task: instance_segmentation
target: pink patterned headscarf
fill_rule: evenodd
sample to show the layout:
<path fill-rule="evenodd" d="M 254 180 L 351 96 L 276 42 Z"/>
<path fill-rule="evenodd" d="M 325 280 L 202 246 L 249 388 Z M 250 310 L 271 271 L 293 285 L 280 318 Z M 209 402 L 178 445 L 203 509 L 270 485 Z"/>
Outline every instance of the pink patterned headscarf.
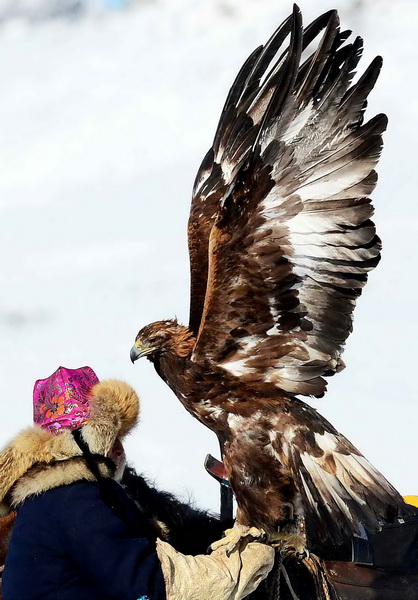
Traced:
<path fill-rule="evenodd" d="M 90 411 L 89 400 L 89 394 L 93 386 L 99 381 L 95 373 L 89 366 L 76 369 L 68 369 L 60 366 L 50 377 L 36 381 L 34 388 L 34 422 L 50 432 L 59 433 L 63 428 L 74 430 L 87 423 Z"/>

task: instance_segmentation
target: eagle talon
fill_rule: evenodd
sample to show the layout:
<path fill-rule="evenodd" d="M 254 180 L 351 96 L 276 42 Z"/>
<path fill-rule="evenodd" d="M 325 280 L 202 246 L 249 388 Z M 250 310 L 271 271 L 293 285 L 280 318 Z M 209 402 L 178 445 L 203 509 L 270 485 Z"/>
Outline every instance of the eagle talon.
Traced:
<path fill-rule="evenodd" d="M 308 550 L 305 546 L 302 552 L 297 552 L 295 553 L 298 559 L 299 558 L 301 560 L 305 560 L 305 559 L 309 560 L 310 558 L 310 551 Z"/>
<path fill-rule="evenodd" d="M 281 532 L 276 532 L 278 533 L 269 534 L 268 539 L 268 543 L 272 546 L 286 552 L 290 552 L 296 555 L 301 558 L 309 558 L 309 552 L 305 545 L 305 540 L 303 536 L 296 534 Z"/>

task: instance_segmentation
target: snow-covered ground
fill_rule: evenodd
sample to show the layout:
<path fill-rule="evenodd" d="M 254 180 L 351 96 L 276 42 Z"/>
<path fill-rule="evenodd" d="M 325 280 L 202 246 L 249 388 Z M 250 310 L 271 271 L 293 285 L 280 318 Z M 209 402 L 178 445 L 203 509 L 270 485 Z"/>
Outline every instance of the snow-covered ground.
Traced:
<path fill-rule="evenodd" d="M 162 0 L 135 3 L 130 10 L 118 12 L 95 11 L 77 20 L 55 19 L 33 23 L 22 18 L 9 19 L 0 26 L 0 313 L 0 357 L 1 409 L 0 444 L 31 421 L 32 382 L 53 372 L 60 364 L 72 368 L 89 363 L 101 378 L 116 377 L 132 382 L 142 396 L 142 423 L 126 444 L 132 462 L 166 489 L 195 497 L 200 505 L 218 509 L 218 485 L 202 471 L 205 453 L 218 454 L 215 436 L 187 414 L 146 360 L 131 365 L 128 353 L 138 328 L 152 320 L 174 316 L 186 323 L 188 312 L 188 260 L 186 244 L 186 223 L 194 174 L 210 143 L 229 85 L 246 56 L 267 37 L 291 9 L 291 3 L 268 0 Z M 330 381 L 327 397 L 314 403 L 404 493 L 418 493 L 415 463 L 418 459 L 418 403 L 416 397 L 415 368 L 417 272 L 415 258 L 418 248 L 416 138 L 418 109 L 416 84 L 418 6 L 415 2 L 383 0 L 337 2 L 344 26 L 365 37 L 366 63 L 376 54 L 384 55 L 384 70 L 370 101 L 370 116 L 383 110 L 391 117 L 374 200 L 378 228 L 384 244 L 382 263 L 373 274 L 356 311 L 355 328 L 345 352 L 346 370 Z M 300 0 L 306 22 L 332 6 L 328 1 Z"/>

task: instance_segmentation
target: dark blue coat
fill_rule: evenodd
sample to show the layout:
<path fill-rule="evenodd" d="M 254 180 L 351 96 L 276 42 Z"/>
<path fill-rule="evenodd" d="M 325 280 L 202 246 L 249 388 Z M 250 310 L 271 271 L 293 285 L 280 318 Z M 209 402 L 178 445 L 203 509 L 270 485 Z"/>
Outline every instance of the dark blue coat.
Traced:
<path fill-rule="evenodd" d="M 134 529 L 129 523 L 129 517 L 139 522 L 130 500 L 122 488 L 112 481 L 112 491 L 117 495 L 128 516 L 122 520 L 104 503 L 97 484 L 93 482 L 82 481 L 55 488 L 40 495 L 27 499 L 19 509 L 9 549 L 3 576 L 3 600 L 136 600 L 145 597 L 155 600 L 165 600 L 165 588 L 160 563 L 152 544 L 137 531 L 136 538 L 132 533 Z M 144 521 L 143 526 L 144 536 L 147 527 Z"/>

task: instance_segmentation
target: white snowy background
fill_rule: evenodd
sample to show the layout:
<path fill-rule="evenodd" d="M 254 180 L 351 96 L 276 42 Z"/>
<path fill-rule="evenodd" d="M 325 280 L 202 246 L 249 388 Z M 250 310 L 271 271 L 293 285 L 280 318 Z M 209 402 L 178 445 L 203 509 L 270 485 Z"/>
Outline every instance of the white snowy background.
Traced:
<path fill-rule="evenodd" d="M 186 228 L 192 182 L 201 160 L 211 142 L 228 87 L 248 53 L 265 41 L 291 9 L 291 2 L 272 0 L 161 0 L 126 3 L 125 10 L 107 10 L 100 1 L 54 0 L 1 0 L 0 13 L 0 444 L 31 422 L 33 381 L 50 375 L 60 364 L 72 368 L 89 364 L 101 378 L 121 378 L 136 386 L 142 399 L 142 423 L 126 444 L 131 462 L 164 488 L 195 499 L 200 506 L 218 510 L 218 486 L 202 469 L 206 452 L 218 455 L 216 437 L 188 415 L 146 359 L 132 366 L 128 354 L 138 328 L 151 321 L 176 315 L 182 323 L 188 320 L 188 264 Z M 383 240 L 383 257 L 357 305 L 354 330 L 344 356 L 348 368 L 330 381 L 328 395 L 313 404 L 329 419 L 404 493 L 418 493 L 417 464 L 418 456 L 418 406 L 416 391 L 417 320 L 416 316 L 418 228 L 417 215 L 417 51 L 418 3 L 404 0 L 339 1 L 334 7 L 329 0 L 300 0 L 305 23 L 331 7 L 339 8 L 343 26 L 366 38 L 363 69 L 376 54 L 384 55 L 384 68 L 370 102 L 369 116 L 387 111 L 390 124 L 379 169 L 380 181 L 374 196 L 377 228 Z M 108 7 L 124 1 L 107 0 Z"/>

